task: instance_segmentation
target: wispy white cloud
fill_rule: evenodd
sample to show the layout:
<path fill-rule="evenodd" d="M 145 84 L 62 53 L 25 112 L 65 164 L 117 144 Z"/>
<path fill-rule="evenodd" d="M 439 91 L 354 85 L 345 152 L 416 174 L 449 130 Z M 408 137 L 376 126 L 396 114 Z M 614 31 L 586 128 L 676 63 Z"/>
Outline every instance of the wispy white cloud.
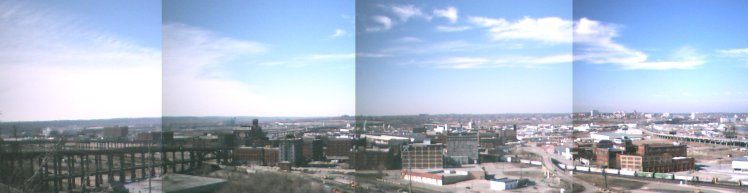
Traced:
<path fill-rule="evenodd" d="M 372 19 L 377 26 L 368 26 L 364 28 L 368 32 L 372 32 L 385 31 L 390 29 L 397 24 L 403 24 L 414 18 L 419 18 L 430 22 L 435 17 L 440 17 L 448 19 L 452 24 L 456 23 L 459 18 L 457 8 L 453 7 L 449 7 L 442 9 L 434 9 L 432 14 L 422 11 L 422 9 L 414 5 L 407 4 L 409 5 L 378 5 L 393 14 L 398 20 L 396 21 L 387 16 L 379 15 L 372 16 Z M 444 31 L 459 31 L 466 30 L 466 28 L 462 26 L 457 27 L 440 27 Z"/>
<path fill-rule="evenodd" d="M 657 61 L 648 60 L 648 55 L 640 51 L 628 48 L 621 44 L 614 41 L 613 39 L 618 36 L 619 25 L 607 24 L 585 18 L 582 18 L 574 24 L 574 42 L 580 48 L 575 47 L 575 60 L 598 64 L 611 64 L 618 65 L 620 68 L 630 70 L 659 70 L 682 69 L 693 69 L 705 63 L 704 56 L 697 53 L 695 49 L 685 46 L 675 50 L 667 60 Z"/>
<path fill-rule="evenodd" d="M 406 22 L 411 18 L 419 17 L 427 20 L 431 20 L 431 16 L 422 12 L 421 9 L 413 5 L 393 5 L 388 8 L 400 19 L 401 22 Z"/>
<path fill-rule="evenodd" d="M 456 23 L 459 17 L 457 8 L 453 7 L 448 7 L 444 9 L 437 9 L 433 10 L 433 12 L 434 16 L 446 18 L 452 23 Z"/>
<path fill-rule="evenodd" d="M 468 26 L 448 26 L 438 25 L 437 27 L 436 25 L 436 30 L 442 32 L 456 32 L 468 30 L 472 27 Z"/>
<path fill-rule="evenodd" d="M 369 32 L 385 31 L 391 29 L 394 24 L 392 20 L 388 17 L 379 15 L 375 16 L 372 16 L 372 20 L 379 25 L 377 26 L 369 26 L 364 29 Z"/>
<path fill-rule="evenodd" d="M 360 52 L 356 54 L 356 57 L 374 58 L 378 58 L 389 57 L 392 55 L 380 53 L 372 53 L 364 52 Z"/>
<path fill-rule="evenodd" d="M 561 55 L 537 56 L 505 56 L 496 58 L 488 57 L 448 57 L 437 60 L 419 61 L 421 62 L 413 61 L 405 63 L 407 64 L 413 64 L 439 68 L 460 69 L 472 69 L 495 68 L 541 68 L 549 66 L 547 65 L 560 64 L 570 64 L 573 60 L 573 56 L 569 54 L 559 54 Z"/>
<path fill-rule="evenodd" d="M 27 121 L 34 120 L 67 119 L 88 119 L 122 117 L 161 116 L 161 53 L 158 49 L 136 44 L 114 34 L 92 30 L 85 26 L 89 23 L 82 18 L 73 17 L 69 14 L 45 7 L 15 2 L 0 2 L 0 59 L 0 104 L 1 120 Z"/>
<path fill-rule="evenodd" d="M 423 42 L 425 41 L 421 39 L 416 37 L 408 36 L 404 36 L 406 37 L 403 37 L 396 39 L 391 42 L 396 43 L 418 43 Z"/>
<path fill-rule="evenodd" d="M 747 67 L 748 67 L 748 48 L 738 48 L 736 49 L 727 49 L 717 50 L 718 53 L 723 56 L 733 58 L 744 61 L 744 66 Z"/>
<path fill-rule="evenodd" d="M 538 41 L 548 43 L 568 43 L 572 42 L 572 32 L 573 26 L 572 21 L 563 19 L 558 17 L 551 17 L 537 18 L 525 17 L 516 21 L 508 21 L 503 18 L 497 18 L 477 17 L 469 17 L 469 22 L 479 27 L 483 27 L 488 28 L 488 32 L 491 39 L 496 41 L 521 40 Z"/>
<path fill-rule="evenodd" d="M 331 36 L 330 34 L 330 38 L 335 38 L 347 35 L 348 34 L 347 31 L 346 31 L 342 29 L 336 29 L 334 33 Z"/>
<path fill-rule="evenodd" d="M 739 48 L 737 49 L 726 49 L 716 51 L 727 56 L 736 57 L 748 57 L 748 48 Z"/>
<path fill-rule="evenodd" d="M 425 44 L 398 44 L 393 46 L 387 47 L 381 50 L 382 53 L 391 54 L 427 54 L 431 53 L 452 52 L 464 52 L 477 50 L 482 49 L 489 46 L 486 45 L 478 44 L 460 40 L 454 40 L 452 41 L 437 42 Z"/>
<path fill-rule="evenodd" d="M 357 54 L 351 53 L 345 53 L 343 54 L 315 54 L 310 56 L 311 59 L 316 60 L 331 60 L 350 59 L 354 59 L 356 55 Z"/>
<path fill-rule="evenodd" d="M 163 26 L 163 45 L 164 49 L 163 78 L 164 115 L 169 116 L 239 115 L 254 115 L 269 113 L 269 100 L 257 94 L 253 85 L 243 82 L 231 79 L 224 66 L 226 62 L 239 58 L 256 55 L 267 50 L 267 45 L 255 42 L 236 39 L 220 35 L 208 30 L 183 24 L 170 23 Z"/>

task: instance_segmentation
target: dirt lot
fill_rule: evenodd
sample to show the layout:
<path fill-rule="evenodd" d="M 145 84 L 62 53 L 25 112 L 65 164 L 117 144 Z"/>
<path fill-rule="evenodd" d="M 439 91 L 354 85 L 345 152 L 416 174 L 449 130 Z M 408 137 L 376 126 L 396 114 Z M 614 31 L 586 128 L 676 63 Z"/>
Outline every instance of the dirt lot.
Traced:
<path fill-rule="evenodd" d="M 517 177 L 523 176 L 523 178 L 542 178 L 543 176 L 543 172 L 541 171 L 521 171 L 523 172 L 517 171 L 507 171 L 502 173 L 506 174 L 505 175 Z"/>
<path fill-rule="evenodd" d="M 716 145 L 712 144 L 694 143 L 688 143 L 688 155 L 695 158 L 698 162 L 728 164 L 732 161 L 735 157 L 748 156 L 748 151 L 740 151 L 740 148 L 732 146 Z"/>
<path fill-rule="evenodd" d="M 642 188 L 646 184 L 641 182 L 629 180 L 608 178 L 608 187 L 612 189 L 617 191 L 630 190 L 634 190 Z M 603 184 L 605 183 L 603 176 L 579 173 L 575 175 L 579 178 L 597 185 L 604 186 Z"/>

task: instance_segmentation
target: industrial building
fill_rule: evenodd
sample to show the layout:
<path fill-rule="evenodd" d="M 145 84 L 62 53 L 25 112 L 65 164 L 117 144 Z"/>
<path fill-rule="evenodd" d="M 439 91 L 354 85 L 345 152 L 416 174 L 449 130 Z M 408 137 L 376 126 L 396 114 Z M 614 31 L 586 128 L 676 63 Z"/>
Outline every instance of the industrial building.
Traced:
<path fill-rule="evenodd" d="M 350 168 L 357 170 L 368 170 L 391 169 L 394 167 L 394 157 L 393 153 L 390 149 L 386 148 L 379 148 L 373 147 L 371 148 L 357 147 L 352 149 L 350 153 Z"/>
<path fill-rule="evenodd" d="M 614 142 L 615 143 L 624 143 L 627 139 L 630 140 L 636 141 L 638 140 L 642 140 L 642 134 L 641 130 L 633 130 L 629 131 L 610 132 L 590 133 L 590 138 L 591 138 L 596 142 L 598 142 L 602 140 L 609 140 Z"/>
<path fill-rule="evenodd" d="M 490 182 L 490 189 L 493 190 L 500 190 L 498 191 L 514 189 L 518 187 L 519 185 L 519 180 L 515 179 L 501 178 L 497 179 L 491 179 Z"/>
<path fill-rule="evenodd" d="M 302 152 L 303 148 L 303 140 L 296 138 L 291 139 L 283 139 L 279 140 L 279 161 L 287 161 L 291 163 L 295 166 L 300 166 L 303 162 L 303 156 Z"/>
<path fill-rule="evenodd" d="M 233 150 L 233 160 L 237 163 L 244 164 L 248 164 L 268 166 L 274 166 L 278 163 L 279 155 L 279 148 L 261 147 L 239 147 Z"/>
<path fill-rule="evenodd" d="M 443 168 L 443 164 L 444 144 L 438 144 L 416 143 L 408 146 L 406 150 L 401 153 L 402 163 L 403 169 L 426 169 Z"/>
<path fill-rule="evenodd" d="M 326 158 L 332 160 L 347 160 L 349 157 L 349 153 L 351 149 L 353 146 L 352 139 L 348 138 L 335 138 L 327 141 L 327 143 L 325 152 Z"/>
<path fill-rule="evenodd" d="M 112 127 L 107 127 L 103 128 L 103 137 L 107 139 L 120 139 L 127 138 L 129 128 L 125 126 L 123 127 L 116 126 Z"/>
<path fill-rule="evenodd" d="M 446 170 L 420 170 L 402 170 L 401 175 L 403 180 L 412 180 L 412 182 L 421 183 L 438 186 L 441 186 L 455 183 L 467 180 L 471 178 L 468 171 Z"/>
<path fill-rule="evenodd" d="M 595 148 L 594 151 L 595 157 L 595 161 L 596 165 L 609 167 L 610 168 L 618 168 L 619 166 L 617 165 L 616 156 L 620 154 L 623 154 L 624 150 L 623 149 L 609 148 Z"/>
<path fill-rule="evenodd" d="M 664 172 L 662 173 L 694 170 L 695 159 L 687 156 L 687 146 L 678 144 L 639 144 L 636 154 L 618 154 L 616 158 L 618 166 L 622 169 L 634 171 L 655 172 Z"/>
<path fill-rule="evenodd" d="M 479 152 L 479 148 L 478 133 L 449 133 L 447 140 L 447 156 L 461 164 L 476 164 L 478 161 Z"/>
<path fill-rule="evenodd" d="M 732 167 L 734 171 L 748 171 L 748 156 L 744 156 L 742 157 L 738 157 L 732 161 Z"/>
<path fill-rule="evenodd" d="M 301 140 L 303 140 L 303 144 L 302 153 L 303 157 L 305 160 L 314 161 L 323 161 L 324 159 L 324 144 L 322 140 L 318 138 L 310 137 L 305 137 Z"/>

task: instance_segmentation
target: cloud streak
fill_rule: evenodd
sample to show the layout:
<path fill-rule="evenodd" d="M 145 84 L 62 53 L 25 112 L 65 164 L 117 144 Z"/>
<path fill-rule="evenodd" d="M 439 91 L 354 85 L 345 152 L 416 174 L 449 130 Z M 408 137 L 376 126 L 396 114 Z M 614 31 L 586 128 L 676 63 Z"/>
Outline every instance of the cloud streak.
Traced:
<path fill-rule="evenodd" d="M 411 18 L 417 18 L 415 17 L 422 18 L 427 20 L 431 20 L 432 17 L 428 15 L 423 13 L 420 8 L 418 8 L 413 5 L 394 5 L 389 7 L 390 10 L 399 18 L 401 22 L 406 22 Z"/>
<path fill-rule="evenodd" d="M 255 42 L 236 39 L 222 36 L 211 31 L 179 23 L 170 23 L 163 26 L 164 41 L 163 66 L 164 104 L 163 115 L 170 116 L 245 115 L 259 115 L 268 112 L 267 99 L 255 93 L 254 86 L 243 82 L 230 79 L 223 65 L 227 62 L 240 58 L 259 54 L 267 51 L 267 45 Z"/>
<path fill-rule="evenodd" d="M 451 69 L 477 69 L 500 68 L 541 68 L 548 67 L 548 65 L 565 64 L 570 64 L 573 60 L 573 56 L 569 54 L 559 54 L 561 55 L 538 56 L 507 56 L 495 58 L 483 57 L 448 57 L 437 60 L 419 61 L 408 62 L 404 64 L 410 64 L 421 65 L 431 67 Z"/>
<path fill-rule="evenodd" d="M 434 17 L 435 16 L 446 18 L 451 22 L 449 23 L 456 23 L 459 17 L 457 8 L 453 7 L 447 7 L 449 8 L 441 9 L 437 9 L 433 10 Z"/>
<path fill-rule="evenodd" d="M 347 31 L 346 31 L 342 29 L 336 29 L 334 33 L 331 36 L 330 34 L 330 38 L 335 38 L 344 36 L 348 34 Z"/>
<path fill-rule="evenodd" d="M 471 23 L 478 27 L 488 28 L 488 33 L 492 40 L 497 41 L 514 41 L 518 40 L 525 41 L 536 41 L 548 43 L 568 43 L 572 42 L 572 22 L 558 17 L 551 17 L 537 18 L 525 17 L 519 20 L 513 21 L 509 21 L 503 18 L 497 18 L 477 17 L 473 16 L 468 19 L 470 23 Z"/>
<path fill-rule="evenodd" d="M 370 27 L 366 27 L 365 30 L 369 32 L 385 31 L 391 29 L 394 24 L 391 18 L 384 16 L 378 15 L 376 16 L 372 16 L 371 18 L 374 22 L 378 24 L 378 26 Z"/>
<path fill-rule="evenodd" d="M 113 34 L 92 30 L 83 26 L 86 21 L 55 10 L 18 3 L 5 2 L 0 4 L 0 26 L 4 26 L 0 33 L 0 95 L 1 120 L 25 121 L 38 120 L 91 119 L 123 117 L 161 116 L 161 52 L 157 49 L 137 45 Z"/>
<path fill-rule="evenodd" d="M 456 32 L 463 31 L 471 29 L 471 27 L 469 26 L 446 26 L 440 25 L 436 27 L 436 30 L 442 32 Z"/>
<path fill-rule="evenodd" d="M 649 60 L 649 56 L 643 52 L 629 48 L 613 40 L 615 38 L 619 36 L 620 25 L 608 24 L 586 18 L 582 18 L 578 21 L 574 25 L 575 60 L 587 62 L 595 64 L 614 64 L 625 70 L 670 70 L 677 69 L 681 70 L 694 69 L 705 63 L 704 59 L 705 57 L 699 54 L 692 48 L 685 46 L 674 51 L 670 58 L 666 60 L 654 61 Z"/>

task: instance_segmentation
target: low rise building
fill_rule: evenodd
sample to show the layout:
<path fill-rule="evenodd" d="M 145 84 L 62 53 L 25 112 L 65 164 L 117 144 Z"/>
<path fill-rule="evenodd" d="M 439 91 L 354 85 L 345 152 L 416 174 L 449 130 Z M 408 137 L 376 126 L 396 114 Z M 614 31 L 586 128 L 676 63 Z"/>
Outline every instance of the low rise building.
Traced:
<path fill-rule="evenodd" d="M 479 156 L 479 144 L 478 137 L 477 133 L 449 133 L 447 140 L 447 156 L 461 164 L 477 164 Z"/>
<path fill-rule="evenodd" d="M 276 166 L 278 162 L 279 156 L 279 148 L 263 147 L 249 147 L 243 146 L 245 147 L 239 147 L 233 150 L 233 158 L 236 163 L 244 164 L 248 164 L 268 166 Z"/>
<path fill-rule="evenodd" d="M 732 161 L 732 167 L 734 171 L 748 171 L 748 156 L 744 156 L 742 157 L 738 157 Z"/>
<path fill-rule="evenodd" d="M 440 186 L 451 184 L 467 180 L 471 178 L 467 171 L 451 170 L 427 170 L 419 169 L 417 170 L 402 170 L 401 175 L 403 180 L 412 180 L 412 182 L 427 184 L 431 185 Z"/>
<path fill-rule="evenodd" d="M 348 138 L 335 138 L 328 140 L 326 147 L 325 154 L 327 158 L 327 159 L 334 160 L 348 160 L 350 151 L 353 146 L 352 139 Z"/>
<path fill-rule="evenodd" d="M 357 170 L 375 170 L 384 169 L 382 170 L 391 169 L 394 167 L 393 160 L 394 156 L 391 150 L 387 148 L 378 148 L 374 147 L 370 148 L 358 147 L 352 150 L 350 154 L 350 168 Z"/>
<path fill-rule="evenodd" d="M 123 127 L 116 126 L 112 127 L 107 127 L 103 128 L 103 137 L 107 139 L 118 139 L 127 138 L 128 132 L 129 132 L 129 128 L 125 126 Z"/>
<path fill-rule="evenodd" d="M 500 190 L 498 191 L 514 189 L 518 187 L 519 185 L 519 180 L 515 179 L 501 178 L 497 179 L 491 179 L 490 182 L 490 189 L 493 190 Z"/>
<path fill-rule="evenodd" d="M 246 164 L 261 165 L 265 165 L 264 162 L 264 148 L 254 147 L 239 147 L 233 150 L 233 160 L 237 163 Z"/>
<path fill-rule="evenodd" d="M 305 160 L 314 161 L 323 161 L 324 159 L 324 144 L 322 140 L 317 138 L 310 138 L 306 137 L 304 138 L 303 139 L 303 144 L 302 153 L 303 157 Z"/>
<path fill-rule="evenodd" d="M 629 132 L 602 132 L 598 133 L 590 133 L 590 137 L 596 142 L 598 142 L 602 140 L 609 140 L 615 143 L 622 143 L 627 139 L 636 141 L 637 140 L 642 140 L 642 135 L 641 133 Z"/>
<path fill-rule="evenodd" d="M 594 149 L 595 153 L 595 161 L 596 165 L 601 166 L 605 166 L 611 168 L 618 168 L 618 167 L 616 159 L 618 154 L 621 154 L 625 151 L 621 149 L 611 148 L 596 148 Z"/>
<path fill-rule="evenodd" d="M 654 172 L 662 172 L 662 173 L 694 170 L 695 159 L 687 156 L 687 146 L 680 144 L 656 143 L 643 143 L 636 146 L 637 148 L 635 154 L 623 154 L 617 155 L 616 160 L 619 168 L 633 171 Z"/>

